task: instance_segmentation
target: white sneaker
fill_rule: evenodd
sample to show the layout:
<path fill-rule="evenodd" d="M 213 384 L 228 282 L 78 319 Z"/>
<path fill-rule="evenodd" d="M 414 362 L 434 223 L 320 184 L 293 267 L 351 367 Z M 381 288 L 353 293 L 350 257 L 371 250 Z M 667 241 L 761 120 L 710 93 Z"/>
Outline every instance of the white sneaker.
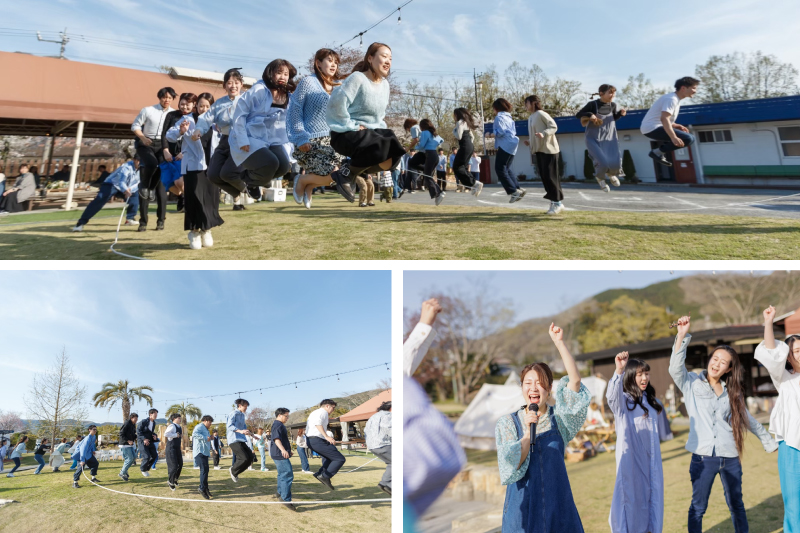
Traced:
<path fill-rule="evenodd" d="M 10 473 L 6 475 L 7 478 L 11 478 L 15 477 L 13 473 Z"/>
<path fill-rule="evenodd" d="M 476 182 L 472 189 L 472 193 L 475 197 L 479 196 L 482 191 L 483 187 L 483 183 L 479 182 Z"/>
<path fill-rule="evenodd" d="M 83 231 L 83 227 L 82 225 L 80 226 L 76 225 L 76 226 L 72 228 L 72 232 L 81 232 Z"/>
<path fill-rule="evenodd" d="M 192 469 L 199 470 L 199 467 L 195 466 L 196 467 L 192 467 L 194 468 Z"/>
<path fill-rule="evenodd" d="M 313 472 L 305 470 L 302 470 L 302 473 L 307 474 L 313 474 Z"/>
<path fill-rule="evenodd" d="M 521 200 L 525 196 L 527 191 L 524 189 L 521 188 L 517 191 L 520 192 L 520 195 L 517 201 Z"/>
<path fill-rule="evenodd" d="M 521 196 L 521 194 L 519 191 L 515 191 L 510 197 L 509 202 L 510 203 L 512 204 L 519 200 Z"/>
<path fill-rule="evenodd" d="M 190 249 L 197 250 L 202 249 L 202 243 L 201 236 L 199 232 L 190 231 L 187 235 L 189 241 Z"/>
<path fill-rule="evenodd" d="M 602 190 L 607 193 L 610 192 L 610 188 L 604 179 L 598 177 L 596 180 Z"/>
<path fill-rule="evenodd" d="M 215 470 L 219 470 L 222 468 L 218 466 L 217 466 L 212 468 Z"/>
<path fill-rule="evenodd" d="M 231 479 L 235 482 L 238 482 L 238 477 L 233 474 L 232 471 L 232 467 L 230 467 L 229 470 L 230 475 Z"/>
<path fill-rule="evenodd" d="M 307 194 L 304 194 L 303 199 L 303 203 L 307 210 L 311 208 L 312 200 L 311 196 Z"/>
<path fill-rule="evenodd" d="M 143 471 L 141 472 L 144 477 L 150 477 L 150 473 L 148 472 Z"/>
<path fill-rule="evenodd" d="M 139 224 L 135 221 L 130 219 L 126 219 L 126 222 L 123 224 L 126 226 L 138 226 Z"/>
<path fill-rule="evenodd" d="M 435 204 L 436 206 L 440 205 L 443 201 L 446 195 L 446 193 L 442 191 L 435 199 Z"/>
<path fill-rule="evenodd" d="M 557 204 L 559 205 L 554 204 L 555 208 L 553 215 L 554 214 L 560 214 L 564 209 L 564 208 L 563 204 Z"/>
<path fill-rule="evenodd" d="M 555 203 L 553 202 L 551 202 L 548 211 L 545 213 L 548 215 L 554 215 L 555 213 Z"/>
<path fill-rule="evenodd" d="M 212 235 L 210 229 L 205 231 L 201 232 L 200 237 L 201 235 L 201 241 L 202 247 L 212 247 L 214 243 Z"/>
<path fill-rule="evenodd" d="M 613 186 L 618 187 L 620 186 L 620 181 L 618 177 L 616 176 L 611 176 L 610 175 L 609 180 Z"/>

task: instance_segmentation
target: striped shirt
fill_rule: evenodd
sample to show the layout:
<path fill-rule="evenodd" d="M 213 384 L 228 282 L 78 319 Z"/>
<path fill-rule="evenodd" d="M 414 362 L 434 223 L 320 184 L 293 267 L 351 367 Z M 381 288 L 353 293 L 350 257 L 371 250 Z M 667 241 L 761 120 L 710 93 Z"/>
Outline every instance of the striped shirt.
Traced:
<path fill-rule="evenodd" d="M 391 445 L 392 441 L 391 437 L 392 421 L 391 411 L 378 411 L 375 415 L 371 416 L 367 422 L 365 428 L 367 448 L 371 450 L 377 449 L 386 446 Z"/>

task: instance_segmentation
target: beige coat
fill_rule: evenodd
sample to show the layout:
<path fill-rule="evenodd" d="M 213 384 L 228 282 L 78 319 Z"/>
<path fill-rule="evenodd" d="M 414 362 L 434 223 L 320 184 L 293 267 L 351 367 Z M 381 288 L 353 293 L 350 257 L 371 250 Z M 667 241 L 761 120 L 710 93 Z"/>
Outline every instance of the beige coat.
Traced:
<path fill-rule="evenodd" d="M 534 154 L 538 152 L 550 154 L 556 154 L 561 152 L 555 135 L 557 131 L 557 125 L 553 118 L 547 113 L 540 110 L 530 115 L 528 122 L 530 153 Z M 545 136 L 541 139 L 535 135 L 537 133 L 541 133 Z"/>

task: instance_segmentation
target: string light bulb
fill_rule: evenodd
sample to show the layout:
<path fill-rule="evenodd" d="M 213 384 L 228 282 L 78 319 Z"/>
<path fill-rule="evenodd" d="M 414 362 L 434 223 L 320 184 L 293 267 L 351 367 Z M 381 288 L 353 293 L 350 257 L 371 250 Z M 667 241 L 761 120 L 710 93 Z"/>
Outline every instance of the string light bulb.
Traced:
<path fill-rule="evenodd" d="M 360 41 L 359 44 L 359 48 L 362 49 L 363 49 L 363 33 L 360 33 L 359 36 Z"/>
<path fill-rule="evenodd" d="M 339 376 L 340 375 L 336 374 L 337 378 L 337 382 L 340 381 Z"/>
<path fill-rule="evenodd" d="M 400 25 L 401 23 L 401 8 L 398 8 L 398 17 L 397 24 Z"/>
<path fill-rule="evenodd" d="M 298 388 L 297 385 L 297 383 L 295 383 L 296 389 Z"/>

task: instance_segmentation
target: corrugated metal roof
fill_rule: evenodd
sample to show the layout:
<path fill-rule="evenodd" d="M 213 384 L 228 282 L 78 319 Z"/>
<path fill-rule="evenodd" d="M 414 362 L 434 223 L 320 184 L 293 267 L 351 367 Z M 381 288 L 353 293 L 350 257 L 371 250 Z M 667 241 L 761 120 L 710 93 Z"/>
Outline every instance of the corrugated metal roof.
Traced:
<path fill-rule="evenodd" d="M 800 96 L 784 97 L 682 106 L 678 123 L 687 126 L 709 126 L 727 124 L 795 120 L 800 120 Z M 638 130 L 647 110 L 631 110 L 617 122 L 617 130 Z M 554 117 L 558 127 L 558 134 L 581 133 L 585 131 L 576 117 Z M 529 136 L 527 120 L 515 122 L 517 136 Z M 493 133 L 493 123 L 484 124 L 485 133 Z"/>

